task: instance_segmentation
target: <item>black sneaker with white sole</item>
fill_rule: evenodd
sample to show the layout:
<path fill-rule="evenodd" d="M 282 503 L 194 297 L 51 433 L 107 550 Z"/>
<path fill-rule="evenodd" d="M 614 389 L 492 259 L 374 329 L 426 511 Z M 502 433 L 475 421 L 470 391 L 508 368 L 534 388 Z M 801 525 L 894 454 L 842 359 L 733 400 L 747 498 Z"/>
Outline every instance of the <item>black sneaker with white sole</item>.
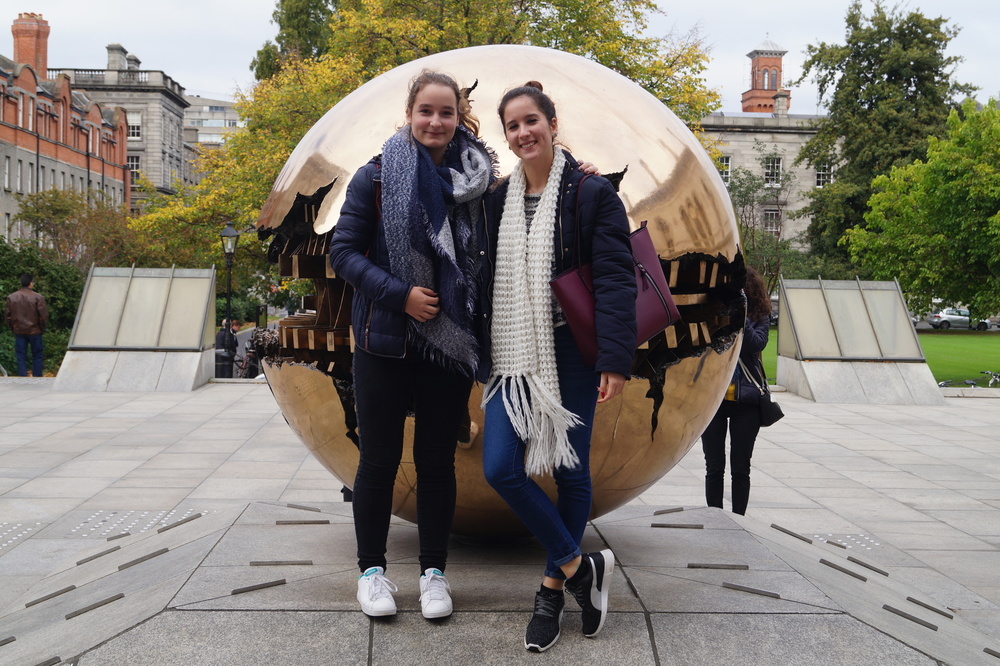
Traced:
<path fill-rule="evenodd" d="M 535 596 L 535 605 L 534 612 L 526 630 L 524 643 L 527 650 L 534 652 L 543 652 L 555 644 L 560 635 L 560 627 L 564 611 L 564 593 L 560 590 L 547 589 L 543 584 Z"/>
<path fill-rule="evenodd" d="M 608 593 L 615 560 L 613 552 L 609 548 L 599 552 L 583 554 L 580 568 L 566 583 L 566 588 L 577 601 L 582 610 L 583 634 L 587 637 L 595 637 L 602 628 L 608 612 Z"/>

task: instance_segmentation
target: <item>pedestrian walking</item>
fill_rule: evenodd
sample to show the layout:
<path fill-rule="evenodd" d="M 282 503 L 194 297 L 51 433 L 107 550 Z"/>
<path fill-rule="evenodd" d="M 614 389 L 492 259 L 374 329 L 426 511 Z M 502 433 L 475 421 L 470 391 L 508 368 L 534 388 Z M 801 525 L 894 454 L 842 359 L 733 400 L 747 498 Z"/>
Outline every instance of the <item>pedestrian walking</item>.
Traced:
<path fill-rule="evenodd" d="M 756 438 L 761 427 L 759 404 L 762 395 L 757 385 L 763 385 L 765 380 L 760 356 L 768 341 L 771 306 L 769 294 L 758 272 L 748 266 L 744 292 L 747 304 L 747 312 L 739 358 L 750 372 L 758 373 L 756 377 L 748 377 L 738 363 L 724 399 L 701 437 L 706 463 L 705 491 L 708 506 L 723 508 L 724 480 L 726 465 L 726 434 L 728 429 L 730 442 L 729 467 L 730 466 L 732 511 L 744 516 L 749 502 L 751 460 Z"/>
<path fill-rule="evenodd" d="M 27 272 L 20 276 L 21 288 L 7 297 L 5 308 L 5 321 L 15 335 L 15 352 L 18 376 L 27 377 L 27 353 L 30 349 L 32 374 L 36 378 L 43 376 L 43 336 L 49 317 L 49 313 L 44 297 L 34 290 L 33 276 Z"/>

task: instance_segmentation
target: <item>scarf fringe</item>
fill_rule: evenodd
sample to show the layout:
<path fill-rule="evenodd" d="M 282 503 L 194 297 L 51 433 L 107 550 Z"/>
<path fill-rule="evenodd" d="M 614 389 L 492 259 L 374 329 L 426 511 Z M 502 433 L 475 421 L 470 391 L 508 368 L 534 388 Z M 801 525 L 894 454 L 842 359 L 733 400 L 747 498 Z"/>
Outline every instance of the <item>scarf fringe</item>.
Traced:
<path fill-rule="evenodd" d="M 568 431 L 572 428 L 583 424 L 579 417 L 562 405 L 559 396 L 546 389 L 540 379 L 532 375 L 523 375 L 515 377 L 496 377 L 483 399 L 484 405 L 499 392 L 509 419 L 517 435 L 524 441 L 531 443 L 526 448 L 525 469 L 527 474 L 533 476 L 551 475 L 554 468 L 574 468 L 580 465 L 579 457 L 569 441 Z"/>

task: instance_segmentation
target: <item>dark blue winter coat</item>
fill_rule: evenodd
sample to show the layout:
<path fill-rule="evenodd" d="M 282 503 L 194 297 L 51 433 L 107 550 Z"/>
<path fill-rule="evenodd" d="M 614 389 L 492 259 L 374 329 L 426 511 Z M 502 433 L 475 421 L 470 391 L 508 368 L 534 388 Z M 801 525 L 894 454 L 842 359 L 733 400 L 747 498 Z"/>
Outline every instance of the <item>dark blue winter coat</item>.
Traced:
<path fill-rule="evenodd" d="M 610 182 L 599 176 L 588 176 L 578 191 L 585 174 L 578 170 L 578 162 L 566 152 L 567 163 L 563 173 L 557 209 L 555 240 L 557 244 L 555 253 L 556 275 L 575 266 L 576 211 L 579 210 L 581 235 L 581 263 L 591 262 L 595 289 L 598 353 L 595 370 L 615 372 L 629 378 L 635 348 L 636 332 L 635 313 L 636 283 L 629 239 L 629 225 L 624 205 Z M 492 367 L 490 338 L 493 286 L 498 231 L 509 181 L 505 180 L 498 188 L 484 197 L 484 213 L 479 228 L 479 247 L 484 259 L 481 263 L 480 310 L 477 316 L 481 346 L 480 363 L 476 379 L 486 383 Z"/>
<path fill-rule="evenodd" d="M 388 254 L 383 225 L 379 224 L 381 202 L 377 201 L 375 184 L 382 176 L 374 158 L 356 172 L 348 186 L 344 204 L 330 244 L 330 264 L 336 275 L 351 284 L 355 290 L 351 318 L 356 346 L 373 354 L 389 357 L 405 357 L 407 350 L 407 332 L 408 316 L 405 312 L 405 305 L 412 285 L 391 274 Z"/>
<path fill-rule="evenodd" d="M 764 374 L 760 358 L 760 354 L 767 344 L 769 335 L 769 321 L 766 315 L 763 319 L 756 321 L 747 320 L 744 327 L 742 346 L 740 352 L 740 358 L 749 370 L 754 373 L 754 380 L 764 388 L 763 379 Z M 741 403 L 758 404 L 761 396 L 760 391 L 743 372 L 738 363 L 732 379 L 736 386 L 735 391 L 735 400 Z"/>

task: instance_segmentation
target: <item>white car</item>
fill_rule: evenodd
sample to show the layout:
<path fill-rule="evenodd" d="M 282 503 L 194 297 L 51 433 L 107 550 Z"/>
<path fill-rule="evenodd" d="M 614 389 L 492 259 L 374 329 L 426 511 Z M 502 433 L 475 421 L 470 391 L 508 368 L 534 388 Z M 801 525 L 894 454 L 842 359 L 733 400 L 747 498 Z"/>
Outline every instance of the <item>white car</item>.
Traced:
<path fill-rule="evenodd" d="M 945 308 L 936 313 L 929 314 L 926 321 L 935 329 L 939 329 L 946 330 L 953 327 L 968 328 L 974 328 L 971 324 L 969 311 L 967 309 L 949 308 Z M 986 320 L 979 320 L 975 326 L 975 330 L 984 331 L 990 327 L 990 322 Z"/>

